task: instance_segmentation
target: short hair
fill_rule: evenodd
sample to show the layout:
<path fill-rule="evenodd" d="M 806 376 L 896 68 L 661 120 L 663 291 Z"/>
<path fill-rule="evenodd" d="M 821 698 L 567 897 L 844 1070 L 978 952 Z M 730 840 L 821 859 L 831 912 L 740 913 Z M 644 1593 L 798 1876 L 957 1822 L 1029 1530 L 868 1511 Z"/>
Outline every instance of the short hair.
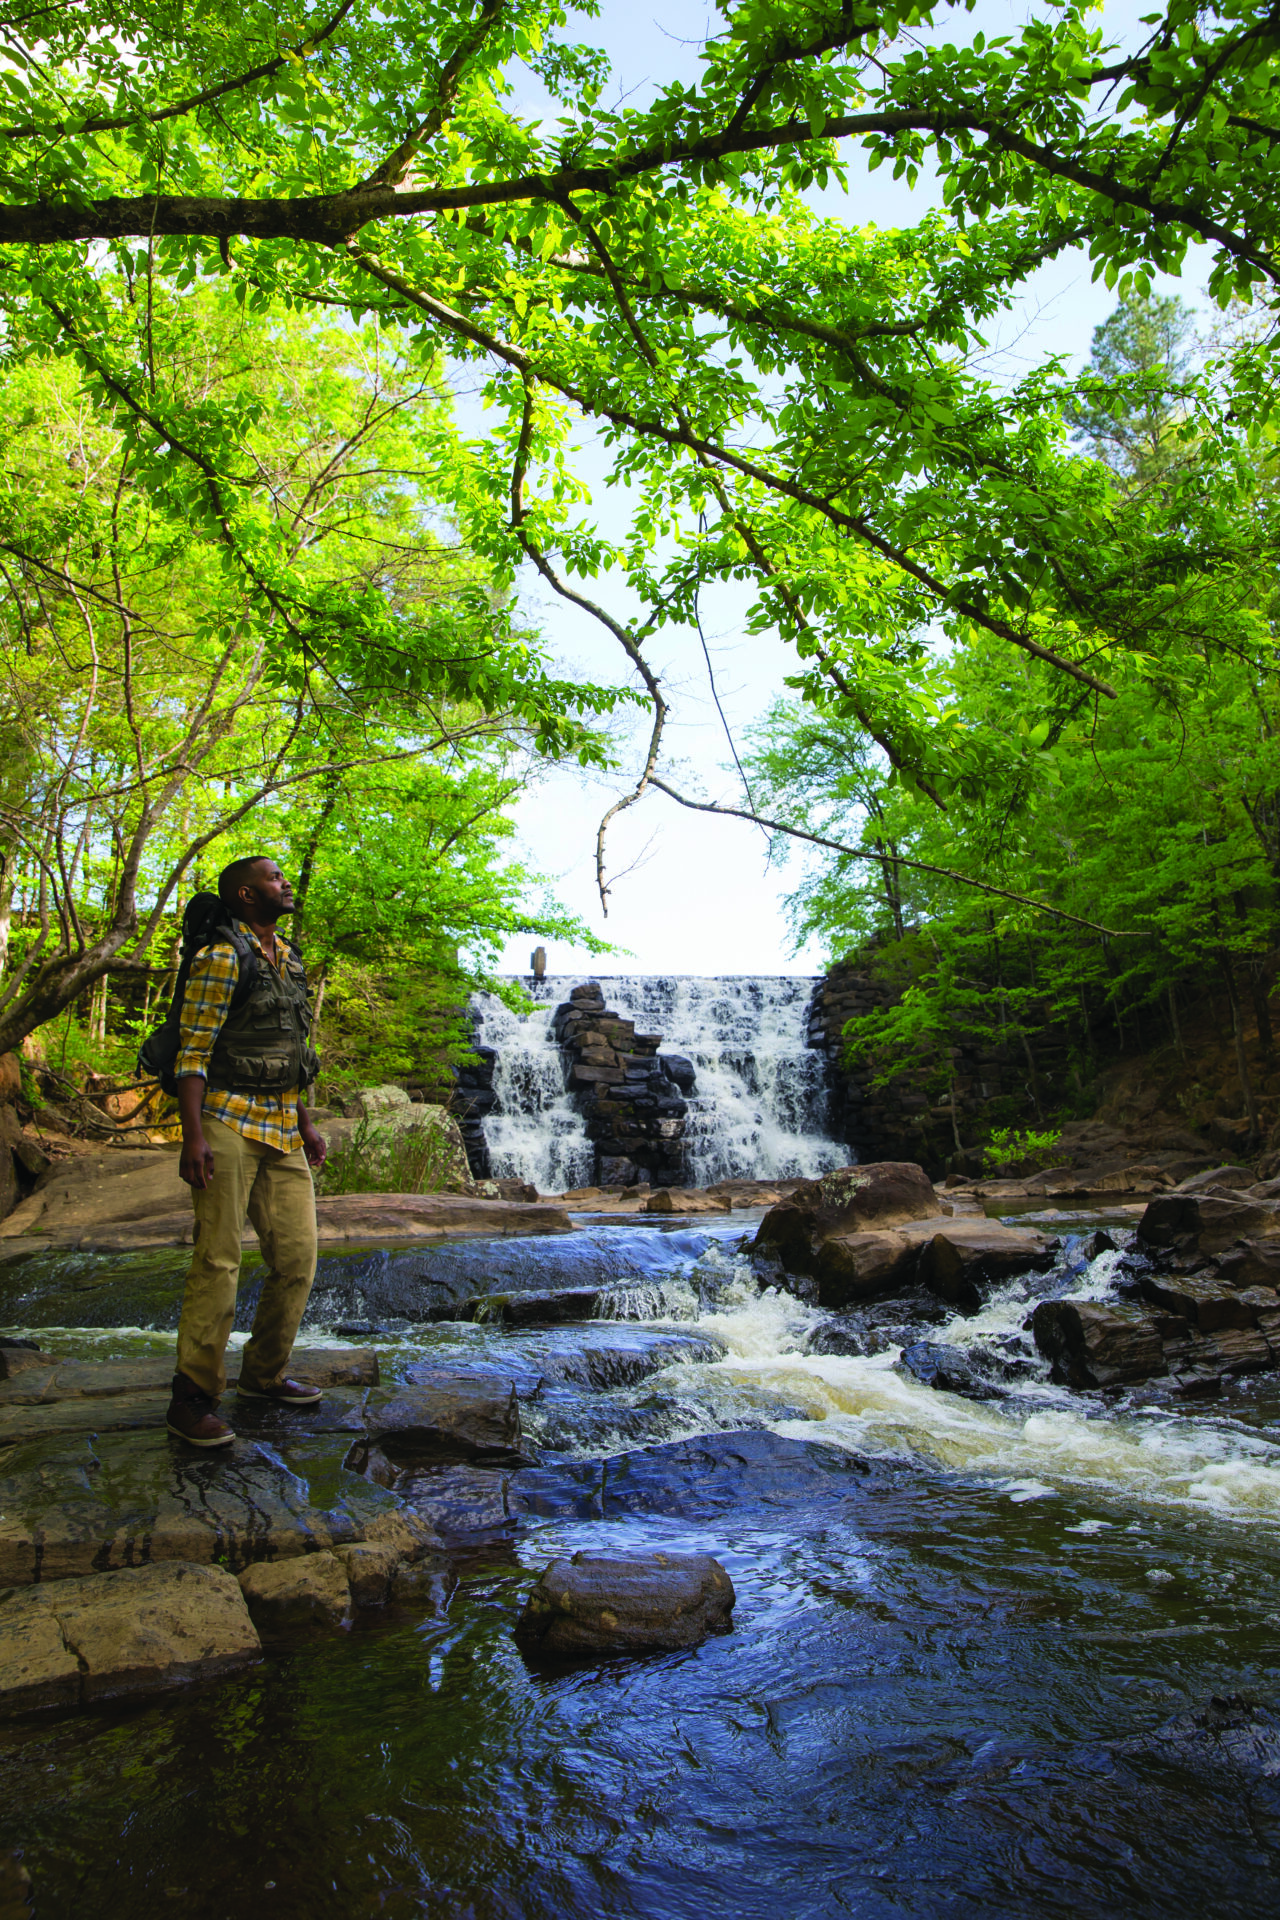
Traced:
<path fill-rule="evenodd" d="M 252 869 L 262 862 L 272 860 L 274 856 L 259 854 L 244 857 L 233 862 L 223 869 L 218 876 L 217 889 L 220 902 L 229 912 L 236 913 L 240 908 L 239 891 L 243 885 L 252 883 Z"/>

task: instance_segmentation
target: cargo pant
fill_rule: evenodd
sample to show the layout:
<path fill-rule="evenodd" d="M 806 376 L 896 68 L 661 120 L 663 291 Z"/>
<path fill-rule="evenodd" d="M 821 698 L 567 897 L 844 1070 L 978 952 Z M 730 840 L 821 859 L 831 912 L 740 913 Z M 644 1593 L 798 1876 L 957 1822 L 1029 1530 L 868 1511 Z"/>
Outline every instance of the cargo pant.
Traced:
<path fill-rule="evenodd" d="M 210 1187 L 192 1190 L 195 1214 L 194 1251 L 185 1286 L 177 1343 L 177 1370 L 215 1399 L 226 1389 L 225 1350 L 233 1324 L 241 1256 L 241 1236 L 246 1215 L 255 1229 L 267 1270 L 250 1338 L 242 1353 L 240 1378 L 245 1387 L 270 1388 L 283 1377 L 314 1278 L 317 1256 L 316 1214 L 312 1174 L 301 1146 L 287 1156 L 243 1135 L 226 1123 L 206 1114 L 202 1127 L 215 1161 Z"/>

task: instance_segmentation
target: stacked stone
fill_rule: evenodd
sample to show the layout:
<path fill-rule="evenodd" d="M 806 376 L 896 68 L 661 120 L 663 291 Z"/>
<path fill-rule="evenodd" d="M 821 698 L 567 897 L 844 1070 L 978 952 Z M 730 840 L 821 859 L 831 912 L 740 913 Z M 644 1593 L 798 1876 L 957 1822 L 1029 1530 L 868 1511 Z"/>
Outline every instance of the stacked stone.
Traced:
<path fill-rule="evenodd" d="M 575 987 L 553 1017 L 553 1032 L 565 1056 L 568 1088 L 576 1097 L 596 1153 L 597 1179 L 601 1185 L 629 1185 L 647 1180 L 652 1186 L 673 1186 L 685 1183 L 683 1140 L 688 1107 L 660 1054 L 661 1034 L 636 1034 L 634 1023 L 607 1007 L 598 982 Z"/>
<path fill-rule="evenodd" d="M 459 1068 L 455 1088 L 450 1104 L 462 1135 L 472 1176 L 476 1181 L 491 1178 L 490 1158 L 482 1127 L 483 1119 L 497 1105 L 497 1096 L 493 1089 L 493 1078 L 497 1051 L 472 1040 L 473 1049 L 479 1059 L 476 1065 Z"/>

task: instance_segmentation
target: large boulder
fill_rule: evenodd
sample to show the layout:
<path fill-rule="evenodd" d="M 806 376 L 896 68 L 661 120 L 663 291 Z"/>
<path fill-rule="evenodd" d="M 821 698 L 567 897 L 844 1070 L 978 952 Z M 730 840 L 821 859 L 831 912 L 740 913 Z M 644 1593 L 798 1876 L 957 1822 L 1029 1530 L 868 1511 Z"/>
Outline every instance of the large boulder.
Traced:
<path fill-rule="evenodd" d="M 38 1178 L 33 1191 L 0 1226 L 0 1236 L 27 1233 L 49 1234 L 73 1243 L 102 1224 L 133 1221 L 182 1209 L 187 1222 L 190 1218 L 190 1192 L 178 1178 L 178 1151 L 155 1148 L 105 1151 L 56 1163 Z"/>
<path fill-rule="evenodd" d="M 223 1568 L 169 1562 L 12 1591 L 0 1597 L 0 1713 L 10 1714 L 160 1690 L 231 1671 L 261 1658 L 261 1643 L 235 1578 Z"/>
<path fill-rule="evenodd" d="M 710 1632 L 727 1627 L 736 1596 L 728 1572 L 712 1556 L 663 1553 L 618 1557 L 583 1553 L 551 1562 L 529 1595 L 516 1627 L 516 1641 L 524 1651 L 546 1659 L 686 1648 L 700 1643 Z"/>
<path fill-rule="evenodd" d="M 803 1183 L 770 1210 L 761 1223 L 754 1245 L 775 1255 L 789 1272 L 817 1276 L 823 1263 L 823 1248 L 833 1239 L 870 1230 L 881 1231 L 940 1213 L 937 1196 L 922 1168 L 914 1163 L 883 1162 L 834 1170 L 815 1181 Z"/>
<path fill-rule="evenodd" d="M 1053 1378 L 1057 1383 L 1081 1387 L 1095 1387 L 1142 1381 L 1168 1371 L 1160 1330 L 1150 1315 L 1135 1306 L 1063 1299 L 1039 1302 L 1032 1316 L 1032 1330 L 1038 1349 L 1051 1361 Z"/>
<path fill-rule="evenodd" d="M 340 1173 L 344 1191 L 380 1191 L 392 1184 L 410 1192 L 468 1190 L 473 1185 L 464 1142 L 456 1118 L 443 1106 L 413 1101 L 403 1089 L 393 1084 L 363 1090 L 348 1107 L 347 1117 L 319 1124 L 330 1151 L 330 1180 Z"/>
<path fill-rule="evenodd" d="M 758 1231 L 754 1246 L 777 1257 L 787 1271 L 817 1279 L 819 1303 L 836 1311 L 922 1282 L 952 1304 L 971 1311 L 979 1302 L 978 1285 L 1051 1264 L 1056 1243 L 1034 1229 L 1008 1228 L 979 1214 L 956 1217 L 946 1210 L 921 1168 L 911 1163 L 889 1163 L 842 1169 L 801 1185 L 770 1209 Z"/>
<path fill-rule="evenodd" d="M 1239 1198 L 1223 1188 L 1200 1193 L 1176 1192 L 1153 1199 L 1145 1209 L 1137 1231 L 1141 1241 L 1158 1249 L 1181 1248 L 1213 1255 L 1246 1238 L 1268 1238 L 1280 1234 L 1280 1202 Z"/>

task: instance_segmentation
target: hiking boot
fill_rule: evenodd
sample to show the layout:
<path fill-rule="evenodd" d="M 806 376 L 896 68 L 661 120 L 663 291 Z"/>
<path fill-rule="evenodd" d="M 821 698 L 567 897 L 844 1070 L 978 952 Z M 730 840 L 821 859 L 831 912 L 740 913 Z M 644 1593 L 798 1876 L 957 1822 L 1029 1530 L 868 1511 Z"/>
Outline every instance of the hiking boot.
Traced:
<path fill-rule="evenodd" d="M 204 1392 L 185 1376 L 179 1373 L 174 1375 L 172 1399 L 166 1414 L 167 1430 L 188 1444 L 201 1448 L 217 1448 L 229 1445 L 236 1439 L 233 1429 L 217 1415 L 217 1400 Z"/>
<path fill-rule="evenodd" d="M 243 1379 L 238 1383 L 237 1392 L 239 1397 L 264 1400 L 278 1405 L 290 1407 L 306 1407 L 319 1402 L 324 1396 L 318 1387 L 303 1384 L 287 1378 L 271 1386 L 261 1387 L 245 1384 Z"/>

